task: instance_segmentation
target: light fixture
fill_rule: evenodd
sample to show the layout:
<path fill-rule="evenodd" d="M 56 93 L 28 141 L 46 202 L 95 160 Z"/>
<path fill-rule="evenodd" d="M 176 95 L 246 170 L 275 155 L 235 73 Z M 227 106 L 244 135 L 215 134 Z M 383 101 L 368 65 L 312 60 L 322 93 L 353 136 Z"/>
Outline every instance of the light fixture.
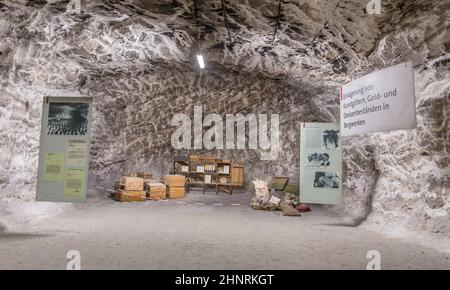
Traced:
<path fill-rule="evenodd" d="M 201 69 L 204 69 L 205 67 L 205 65 L 203 57 L 201 54 L 198 54 L 197 57 L 198 62 Z"/>

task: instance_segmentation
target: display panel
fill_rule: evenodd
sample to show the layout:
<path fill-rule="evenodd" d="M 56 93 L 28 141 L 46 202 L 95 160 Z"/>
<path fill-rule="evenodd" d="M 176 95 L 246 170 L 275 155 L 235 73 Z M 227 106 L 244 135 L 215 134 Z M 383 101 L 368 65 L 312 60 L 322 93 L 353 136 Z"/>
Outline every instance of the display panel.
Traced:
<path fill-rule="evenodd" d="M 342 160 L 340 130 L 338 123 L 301 123 L 300 162 L 300 202 L 305 203 L 330 204 L 337 204 L 341 202 L 342 172 Z"/>
<path fill-rule="evenodd" d="M 90 132 L 92 109 L 92 99 L 87 97 L 44 97 L 42 115 L 37 188 L 36 201 L 43 201 L 66 202 L 81 202 L 86 201 L 89 158 Z"/>

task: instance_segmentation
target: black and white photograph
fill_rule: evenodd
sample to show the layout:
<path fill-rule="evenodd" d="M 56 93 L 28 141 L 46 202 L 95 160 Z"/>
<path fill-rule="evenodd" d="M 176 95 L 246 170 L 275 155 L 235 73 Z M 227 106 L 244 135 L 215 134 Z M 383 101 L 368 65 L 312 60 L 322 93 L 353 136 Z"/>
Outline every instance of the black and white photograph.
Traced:
<path fill-rule="evenodd" d="M 47 133 L 49 135 L 86 135 L 88 126 L 88 119 L 89 103 L 50 103 L 49 106 Z"/>
<path fill-rule="evenodd" d="M 314 185 L 315 188 L 339 188 L 339 177 L 337 173 L 331 172 L 327 172 L 317 171 L 319 172 L 315 172 Z"/>
<path fill-rule="evenodd" d="M 309 153 L 307 156 L 307 167 L 314 168 L 319 168 L 328 167 L 330 164 L 330 155 L 327 153 L 323 153 L 315 152 L 313 153 Z"/>
<path fill-rule="evenodd" d="M 328 150 L 332 150 L 339 149 L 339 130 L 333 130 L 329 129 L 331 130 L 325 130 L 323 133 L 323 144 L 324 148 Z"/>

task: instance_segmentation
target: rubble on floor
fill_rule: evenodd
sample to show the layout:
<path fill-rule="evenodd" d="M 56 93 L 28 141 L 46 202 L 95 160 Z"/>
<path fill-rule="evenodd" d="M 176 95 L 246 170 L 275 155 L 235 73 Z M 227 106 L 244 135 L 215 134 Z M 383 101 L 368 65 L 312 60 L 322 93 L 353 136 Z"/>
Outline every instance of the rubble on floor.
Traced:
<path fill-rule="evenodd" d="M 299 196 L 289 193 L 272 189 L 269 192 L 269 188 L 267 182 L 258 179 L 253 182 L 255 190 L 255 195 L 250 201 L 250 205 L 253 209 L 257 210 L 274 211 L 282 211 L 284 216 L 300 216 L 302 212 L 307 212 L 311 210 L 307 205 L 299 203 Z"/>

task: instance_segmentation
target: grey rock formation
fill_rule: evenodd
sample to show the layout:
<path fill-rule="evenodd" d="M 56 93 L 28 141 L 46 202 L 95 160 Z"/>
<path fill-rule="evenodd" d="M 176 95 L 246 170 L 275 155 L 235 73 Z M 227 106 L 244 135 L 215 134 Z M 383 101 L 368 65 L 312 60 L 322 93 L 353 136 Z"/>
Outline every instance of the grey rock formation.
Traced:
<path fill-rule="evenodd" d="M 340 84 L 378 69 L 408 60 L 415 62 L 418 129 L 344 138 L 345 195 L 343 205 L 331 208 L 358 225 L 369 216 L 369 222 L 450 237 L 449 150 L 450 83 L 449 62 L 450 57 L 449 2 L 436 0 L 382 0 L 382 13 L 378 16 L 365 14 L 366 1 L 299 0 L 284 2 L 278 21 L 278 0 L 225 0 L 229 30 L 228 34 L 220 1 L 198 1 L 196 19 L 191 1 L 172 0 L 82 1 L 81 13 L 67 13 L 67 1 L 48 1 L 2 0 L 0 5 L 0 198 L 4 204 L 14 198 L 32 202 L 35 193 L 42 100 L 42 96 L 90 96 L 94 98 L 93 142 L 91 147 L 90 186 L 112 187 L 113 182 L 123 171 L 149 169 L 156 176 L 169 172 L 174 155 L 186 155 L 190 152 L 173 150 L 169 139 L 174 130 L 169 124 L 175 113 L 192 114 L 194 106 L 203 105 L 204 114 L 266 113 L 280 114 L 282 152 L 276 161 L 261 161 L 257 150 L 218 150 L 210 153 L 244 162 L 247 180 L 260 177 L 268 179 L 277 173 L 299 179 L 299 122 L 333 122 L 339 119 L 338 93 Z M 206 58 L 207 68 L 201 72 L 197 67 L 195 56 L 200 50 Z"/>

